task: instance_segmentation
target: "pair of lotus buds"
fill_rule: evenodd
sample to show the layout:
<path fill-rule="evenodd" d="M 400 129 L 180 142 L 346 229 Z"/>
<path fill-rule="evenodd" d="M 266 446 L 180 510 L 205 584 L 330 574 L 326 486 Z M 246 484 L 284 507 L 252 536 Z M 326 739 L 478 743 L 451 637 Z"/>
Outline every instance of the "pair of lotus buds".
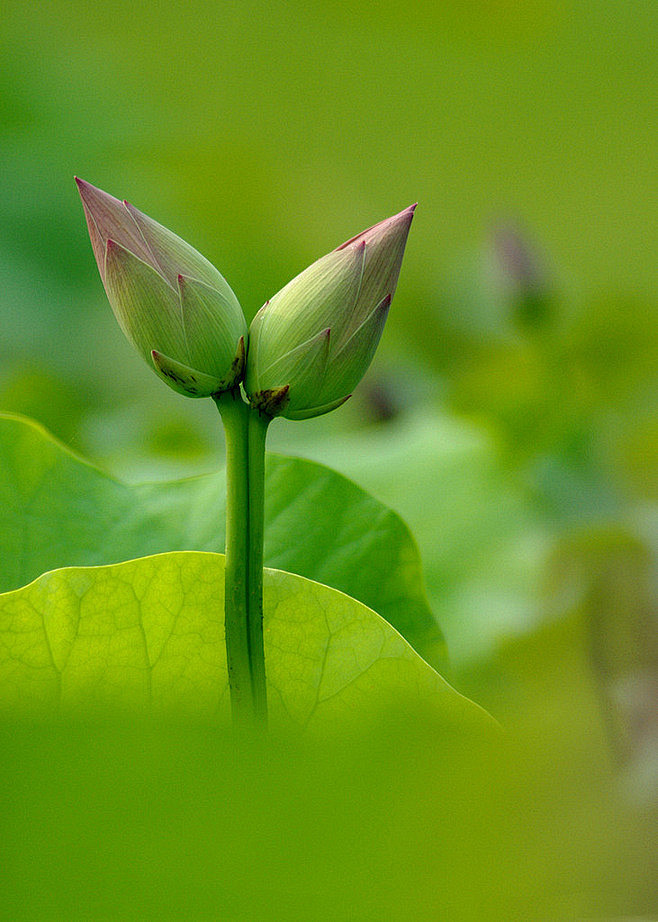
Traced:
<path fill-rule="evenodd" d="M 82 180 L 76 179 L 84 208 L 93 250 L 110 304 L 126 337 L 166 383 L 179 393 L 194 397 L 215 396 L 242 384 L 252 405 L 272 417 L 280 415 L 299 420 L 327 413 L 344 402 L 366 372 L 381 337 L 396 284 L 415 205 L 353 237 L 303 271 L 274 296 L 256 314 L 249 330 L 236 295 L 216 268 L 186 242 L 126 202 L 121 201 Z"/>

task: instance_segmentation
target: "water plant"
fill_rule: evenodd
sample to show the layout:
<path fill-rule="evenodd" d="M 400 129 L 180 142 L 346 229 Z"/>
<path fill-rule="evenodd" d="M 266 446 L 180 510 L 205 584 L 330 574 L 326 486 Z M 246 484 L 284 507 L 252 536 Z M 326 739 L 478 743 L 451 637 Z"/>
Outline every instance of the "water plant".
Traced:
<path fill-rule="evenodd" d="M 77 178 L 94 254 L 110 304 L 125 335 L 161 379 L 183 396 L 213 398 L 219 410 L 225 428 L 227 477 L 226 501 L 225 638 L 233 720 L 238 727 L 264 725 L 267 720 L 267 692 L 263 629 L 263 569 L 265 482 L 265 446 L 268 427 L 277 415 L 299 420 L 327 413 L 347 400 L 369 366 L 381 336 L 395 290 L 415 205 L 356 235 L 308 267 L 269 300 L 256 315 L 249 330 L 237 298 L 222 275 L 189 244 L 132 206 Z"/>

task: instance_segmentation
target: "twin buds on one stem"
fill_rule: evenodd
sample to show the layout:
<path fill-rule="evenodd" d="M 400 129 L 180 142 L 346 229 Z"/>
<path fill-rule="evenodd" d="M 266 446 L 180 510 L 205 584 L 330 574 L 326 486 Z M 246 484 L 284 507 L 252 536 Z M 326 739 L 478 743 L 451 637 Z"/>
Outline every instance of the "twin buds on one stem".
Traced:
<path fill-rule="evenodd" d="M 213 397 L 221 412 L 227 440 L 226 643 L 233 716 L 237 724 L 264 722 L 266 715 L 265 673 L 262 631 L 262 573 L 264 452 L 266 427 L 276 415 L 298 420 L 320 415 L 345 403 L 368 368 L 382 334 L 399 273 L 415 205 L 357 235 L 308 267 L 265 303 L 248 328 L 237 297 L 221 274 L 189 244 L 126 202 L 121 201 L 77 178 L 94 254 L 110 304 L 125 335 L 156 373 L 177 392 L 192 397 Z"/>

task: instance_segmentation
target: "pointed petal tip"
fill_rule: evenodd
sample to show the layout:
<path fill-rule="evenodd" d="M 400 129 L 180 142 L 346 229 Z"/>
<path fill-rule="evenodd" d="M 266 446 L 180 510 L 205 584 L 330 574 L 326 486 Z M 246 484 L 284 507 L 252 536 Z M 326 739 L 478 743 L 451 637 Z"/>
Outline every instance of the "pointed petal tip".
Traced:
<path fill-rule="evenodd" d="M 191 276 L 180 273 L 176 274 L 175 282 L 182 297 L 187 297 L 191 288 L 194 288 L 195 281 Z"/>
<path fill-rule="evenodd" d="M 382 235 L 387 233 L 392 227 L 405 224 L 409 227 L 418 203 L 415 203 L 398 213 L 386 218 L 349 239 L 337 247 L 336 246 L 335 252 L 341 251 L 350 246 L 356 248 L 379 239 Z"/>
<path fill-rule="evenodd" d="M 108 238 L 105 244 L 105 254 L 106 262 L 109 257 L 115 262 L 125 261 L 127 258 L 134 257 L 134 253 L 132 252 L 112 238 Z"/>
<path fill-rule="evenodd" d="M 108 196 L 110 195 L 89 182 L 77 176 L 74 176 L 74 180 L 77 186 L 80 195 L 84 198 L 85 193 L 89 193 L 93 194 L 94 192 L 99 193 L 104 196 Z"/>
<path fill-rule="evenodd" d="M 142 219 L 146 217 L 128 200 L 125 199 L 121 201 L 122 206 L 132 215 Z"/>
<path fill-rule="evenodd" d="M 116 207 L 122 204 L 119 199 L 116 198 L 109 193 L 76 176 L 74 178 L 81 198 L 84 206 L 95 216 L 99 216 Z"/>
<path fill-rule="evenodd" d="M 395 215 L 389 220 L 393 222 L 407 220 L 411 222 L 418 204 L 417 202 L 416 202 Z"/>
<path fill-rule="evenodd" d="M 91 192 L 95 188 L 91 184 L 75 175 L 74 180 L 76 184 L 79 194 L 84 204 L 86 195 Z"/>
<path fill-rule="evenodd" d="M 410 223 L 413 217 L 418 204 L 419 203 L 414 203 L 401 211 L 382 222 L 381 225 L 388 225 L 406 222 Z"/>

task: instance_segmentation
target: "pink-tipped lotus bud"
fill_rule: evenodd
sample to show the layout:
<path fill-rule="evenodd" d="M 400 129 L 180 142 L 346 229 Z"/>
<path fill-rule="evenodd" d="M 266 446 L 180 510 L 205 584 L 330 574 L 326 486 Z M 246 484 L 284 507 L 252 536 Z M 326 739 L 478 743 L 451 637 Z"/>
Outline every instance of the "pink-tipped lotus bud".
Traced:
<path fill-rule="evenodd" d="M 293 419 L 309 418 L 330 411 L 345 401 L 366 372 L 381 337 L 398 278 L 408 233 L 415 209 L 414 205 L 352 238 L 310 266 L 290 282 L 261 308 L 251 324 L 245 386 L 252 404 L 271 416 L 281 415 Z"/>
<path fill-rule="evenodd" d="M 160 377 L 177 392 L 192 397 L 210 396 L 237 386 L 244 373 L 247 327 L 239 302 L 223 276 L 200 254 L 183 240 L 126 202 L 121 201 L 86 182 L 76 178 L 84 209 L 94 254 L 110 304 L 125 335 Z"/>

